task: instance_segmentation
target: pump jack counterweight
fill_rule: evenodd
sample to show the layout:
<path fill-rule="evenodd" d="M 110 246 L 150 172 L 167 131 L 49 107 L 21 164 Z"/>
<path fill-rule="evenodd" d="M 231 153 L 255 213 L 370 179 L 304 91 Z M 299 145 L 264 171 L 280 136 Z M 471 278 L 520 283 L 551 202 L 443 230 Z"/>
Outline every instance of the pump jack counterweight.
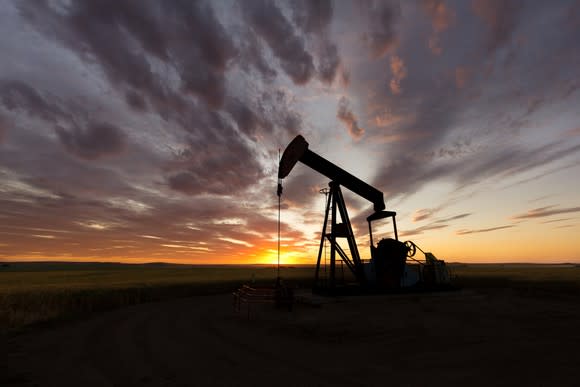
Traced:
<path fill-rule="evenodd" d="M 282 191 L 282 181 L 291 171 L 295 165 L 299 161 L 330 179 L 328 192 L 314 279 L 314 289 L 335 294 L 338 288 L 336 273 L 337 254 L 351 272 L 356 282 L 363 290 L 390 290 L 408 287 L 430 287 L 449 284 L 449 274 L 443 261 L 437 259 L 430 253 L 426 253 L 426 263 L 413 259 L 419 265 L 406 265 L 406 258 L 414 256 L 417 246 L 409 241 L 404 243 L 398 240 L 398 233 L 396 223 L 396 212 L 385 210 L 383 193 L 310 150 L 309 145 L 302 136 L 298 134 L 285 149 L 279 162 L 278 181 L 278 197 Z M 361 259 L 342 192 L 341 186 L 373 203 L 374 212 L 366 218 L 368 223 L 371 253 L 371 261 L 366 263 Z M 393 224 L 394 238 L 381 239 L 375 247 L 373 239 L 372 222 L 390 217 Z M 330 269 L 327 281 L 322 281 L 320 276 L 321 260 L 326 240 L 330 245 Z M 350 256 L 345 251 L 338 242 L 339 239 L 346 239 Z"/>

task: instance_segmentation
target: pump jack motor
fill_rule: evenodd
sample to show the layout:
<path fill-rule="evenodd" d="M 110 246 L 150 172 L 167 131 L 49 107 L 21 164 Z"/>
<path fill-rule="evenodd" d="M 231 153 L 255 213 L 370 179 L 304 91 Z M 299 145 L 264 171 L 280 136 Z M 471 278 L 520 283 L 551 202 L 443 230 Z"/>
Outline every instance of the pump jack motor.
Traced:
<path fill-rule="evenodd" d="M 277 195 L 282 196 L 282 181 L 299 161 L 330 179 L 326 200 L 325 212 L 316 267 L 314 289 L 323 292 L 335 293 L 347 287 L 345 283 L 339 283 L 339 276 L 337 272 L 337 256 L 352 274 L 358 288 L 371 291 L 396 291 L 402 289 L 425 289 L 446 288 L 450 283 L 450 275 L 444 261 L 436 259 L 433 254 L 424 252 L 417 245 L 410 241 L 403 242 L 399 241 L 396 223 L 396 212 L 385 210 L 383 193 L 310 150 L 309 145 L 302 136 L 298 135 L 290 143 L 284 151 L 279 163 Z M 365 262 L 361 259 L 341 189 L 342 186 L 374 204 L 374 212 L 367 218 L 370 240 L 371 259 Z M 375 246 L 373 242 L 372 222 L 390 217 L 392 222 L 394 238 L 381 239 Z M 329 270 L 321 270 L 321 262 L 325 249 L 325 241 L 329 241 L 330 257 Z M 426 255 L 424 261 L 414 258 L 417 248 Z M 346 239 L 350 256 L 338 242 L 341 239 Z"/>

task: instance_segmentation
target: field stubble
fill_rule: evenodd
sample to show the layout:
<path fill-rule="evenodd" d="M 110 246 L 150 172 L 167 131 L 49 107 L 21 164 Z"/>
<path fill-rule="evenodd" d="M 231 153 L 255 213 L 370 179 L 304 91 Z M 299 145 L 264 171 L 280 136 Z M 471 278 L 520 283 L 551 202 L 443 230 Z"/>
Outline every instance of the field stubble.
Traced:
<path fill-rule="evenodd" d="M 95 312 L 146 302 L 199 295 L 225 293 L 239 287 L 241 283 L 254 283 L 259 284 L 272 283 L 275 276 L 275 269 L 269 266 L 189 266 L 167 265 L 73 264 L 57 263 L 13 263 L 0 271 L 0 332 L 19 330 L 26 327 L 40 323 L 85 316 Z M 311 277 L 311 270 L 304 268 L 286 268 L 284 274 L 287 279 L 296 283 L 302 283 Z"/>
<path fill-rule="evenodd" d="M 139 303 L 182 297 L 223 293 L 231 291 L 244 283 L 273 284 L 276 274 L 275 268 L 270 266 L 187 266 L 156 264 L 148 265 L 40 263 L 14 263 L 0 271 L 0 332 L 19 330 L 39 323 L 86 316 L 96 312 Z M 580 297 L 580 267 L 576 265 L 478 265 L 455 264 L 450 267 L 457 284 L 467 288 L 497 288 L 510 289 L 524 295 L 535 297 Z M 311 266 L 282 267 L 281 276 L 294 286 L 308 287 L 314 270 Z"/>

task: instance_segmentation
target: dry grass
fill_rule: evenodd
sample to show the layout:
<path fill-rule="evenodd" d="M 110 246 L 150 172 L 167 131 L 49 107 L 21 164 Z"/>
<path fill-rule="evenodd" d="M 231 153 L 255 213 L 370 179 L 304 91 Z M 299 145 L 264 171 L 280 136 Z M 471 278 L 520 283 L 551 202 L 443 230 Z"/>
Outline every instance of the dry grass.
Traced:
<path fill-rule="evenodd" d="M 230 291 L 244 283 L 254 282 L 260 284 L 273 283 L 276 273 L 274 267 L 262 266 L 200 266 L 148 265 L 35 263 L 17 263 L 0 269 L 0 331 L 19 329 L 36 323 L 82 316 L 95 312 L 138 303 L 205 294 L 212 294 Z M 567 266 L 519 265 L 451 265 L 452 272 L 459 284 L 464 287 L 490 287 L 515 289 L 530 296 L 547 296 L 580 293 L 580 267 L 572 265 Z M 308 287 L 313 274 L 313 267 L 282 268 L 281 276 L 288 281 Z"/>
<path fill-rule="evenodd" d="M 262 266 L 196 266 L 150 265 L 86 264 L 27 264 L 13 264 L 0 270 L 0 331 L 19 329 L 40 322 L 82 316 L 95 312 L 133 304 L 194 295 L 222 293 L 233 290 L 242 283 L 273 283 L 276 273 L 272 267 Z M 284 270 L 284 278 L 299 282 L 311 277 L 311 269 L 295 268 Z"/>

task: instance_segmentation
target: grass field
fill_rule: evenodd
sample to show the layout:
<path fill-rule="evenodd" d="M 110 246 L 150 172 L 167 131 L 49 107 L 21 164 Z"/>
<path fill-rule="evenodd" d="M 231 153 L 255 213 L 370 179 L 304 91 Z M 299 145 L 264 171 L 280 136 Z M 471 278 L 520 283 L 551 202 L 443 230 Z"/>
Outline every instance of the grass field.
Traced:
<path fill-rule="evenodd" d="M 99 263 L 12 263 L 0 269 L 0 331 L 18 329 L 40 322 L 86 315 L 90 313 L 138 303 L 188 296 L 219 293 L 233 290 L 241 284 L 254 282 L 258 284 L 273 283 L 276 276 L 276 269 L 270 266 L 198 266 L 158 264 L 134 265 Z M 301 284 L 312 277 L 311 268 L 282 268 L 284 278 Z"/>
<path fill-rule="evenodd" d="M 157 264 L 137 265 L 98 263 L 11 263 L 0 268 L 0 331 L 19 329 L 40 322 L 83 316 L 95 312 L 138 303 L 181 297 L 230 291 L 244 283 L 272 284 L 276 276 L 276 268 L 271 266 L 198 266 Z M 452 273 L 461 287 L 501 287 L 517 289 L 534 296 L 580 292 L 580 267 L 576 265 L 472 265 L 456 264 L 451 266 Z M 313 275 L 313 268 L 308 266 L 282 267 L 281 275 L 285 280 L 297 285 L 308 287 Z"/>

